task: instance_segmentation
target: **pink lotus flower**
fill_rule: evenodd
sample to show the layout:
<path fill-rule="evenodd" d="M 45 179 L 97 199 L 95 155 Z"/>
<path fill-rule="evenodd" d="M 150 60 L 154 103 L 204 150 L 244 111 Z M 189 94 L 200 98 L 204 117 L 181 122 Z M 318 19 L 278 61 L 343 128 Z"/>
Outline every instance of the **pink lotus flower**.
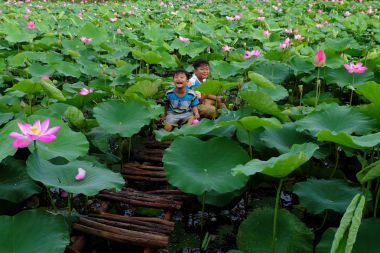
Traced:
<path fill-rule="evenodd" d="M 115 18 L 110 18 L 111 23 L 112 22 L 116 22 L 117 20 L 116 16 Z"/>
<path fill-rule="evenodd" d="M 29 16 L 28 15 L 24 15 L 23 18 L 27 20 L 28 18 L 29 20 Z"/>
<path fill-rule="evenodd" d="M 129 10 L 128 15 L 135 15 L 135 12 L 134 11 L 130 11 Z"/>
<path fill-rule="evenodd" d="M 323 24 L 316 24 L 315 27 L 320 28 L 324 27 L 323 26 Z"/>
<path fill-rule="evenodd" d="M 279 44 L 279 48 L 284 49 L 290 47 L 291 41 L 290 43 L 290 38 L 286 38 L 283 42 Z"/>
<path fill-rule="evenodd" d="M 323 14 L 323 11 L 321 9 L 317 9 L 319 10 L 317 11 L 319 14 Z"/>
<path fill-rule="evenodd" d="M 234 20 L 240 20 L 241 18 L 241 16 L 239 15 L 235 15 L 234 18 Z"/>
<path fill-rule="evenodd" d="M 226 18 L 228 21 L 232 21 L 236 19 L 234 17 L 226 16 Z"/>
<path fill-rule="evenodd" d="M 47 75 L 42 75 L 41 78 L 41 80 L 49 80 L 49 76 Z"/>
<path fill-rule="evenodd" d="M 349 11 L 345 11 L 344 14 L 345 17 L 351 16 L 351 13 Z"/>
<path fill-rule="evenodd" d="M 20 148 L 27 147 L 30 142 L 37 140 L 44 142 L 50 142 L 56 139 L 55 133 L 60 129 L 60 126 L 56 126 L 52 128 L 48 129 L 50 121 L 48 117 L 44 122 L 40 123 L 40 120 L 38 120 L 32 125 L 25 123 L 17 123 L 20 130 L 21 130 L 22 134 L 15 132 L 10 132 L 9 136 L 16 139 L 12 145 L 15 148 Z"/>
<path fill-rule="evenodd" d="M 191 125 L 195 125 L 199 123 L 199 120 L 197 119 L 193 119 L 191 123 Z"/>
<path fill-rule="evenodd" d="M 304 37 L 302 35 L 298 34 L 297 33 L 294 37 L 295 40 L 304 40 Z"/>
<path fill-rule="evenodd" d="M 226 52 L 230 52 L 232 49 L 232 47 L 227 46 L 229 45 L 224 45 L 223 47 L 223 51 Z"/>
<path fill-rule="evenodd" d="M 355 65 L 352 61 L 350 64 L 344 64 L 344 66 L 349 73 L 356 73 L 360 74 L 365 72 L 368 68 L 364 66 L 362 66 L 364 65 L 360 62 L 356 64 Z"/>
<path fill-rule="evenodd" d="M 33 21 L 29 21 L 27 24 L 27 28 L 30 29 L 35 29 L 36 27 L 35 23 Z"/>
<path fill-rule="evenodd" d="M 92 88 L 89 89 L 85 88 L 81 88 L 79 92 L 80 95 L 87 95 L 93 92 L 95 90 Z"/>
<path fill-rule="evenodd" d="M 83 36 L 79 39 L 84 43 L 87 44 L 92 42 L 92 38 L 88 38 Z"/>
<path fill-rule="evenodd" d="M 306 10 L 308 11 L 306 12 L 311 13 L 312 11 L 312 9 L 310 8 Z"/>
<path fill-rule="evenodd" d="M 116 33 L 121 34 L 122 32 L 123 31 L 119 28 L 117 28 L 116 31 Z"/>
<path fill-rule="evenodd" d="M 259 58 L 261 56 L 261 52 L 258 50 L 254 50 L 250 51 L 245 51 L 245 54 L 243 58 L 246 59 L 248 59 L 252 57 L 252 56 L 256 56 L 256 58 Z"/>
<path fill-rule="evenodd" d="M 75 175 L 75 180 L 80 181 L 84 179 L 86 175 L 86 171 L 82 168 L 78 168 L 78 172 L 76 176 Z"/>
<path fill-rule="evenodd" d="M 180 36 L 179 39 L 181 42 L 185 42 L 183 43 L 189 42 L 189 38 L 184 37 Z"/>
<path fill-rule="evenodd" d="M 77 15 L 80 19 L 81 18 L 83 17 L 83 13 L 82 12 L 78 12 Z"/>
<path fill-rule="evenodd" d="M 314 65 L 317 67 L 323 67 L 325 64 L 326 60 L 326 56 L 324 50 L 320 50 L 316 52 L 314 61 Z"/>
<path fill-rule="evenodd" d="M 265 21 L 265 17 L 257 17 L 256 20 L 260 22 L 261 22 Z"/>
<path fill-rule="evenodd" d="M 266 30 L 264 31 L 263 32 L 263 36 L 267 38 L 269 37 L 271 33 L 267 30 Z"/>

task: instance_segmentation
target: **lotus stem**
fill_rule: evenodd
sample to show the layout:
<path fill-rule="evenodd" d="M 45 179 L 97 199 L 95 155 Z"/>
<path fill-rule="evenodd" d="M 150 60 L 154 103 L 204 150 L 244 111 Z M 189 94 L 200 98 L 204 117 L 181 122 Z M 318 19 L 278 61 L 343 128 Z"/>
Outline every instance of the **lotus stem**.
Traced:
<path fill-rule="evenodd" d="M 70 193 L 68 193 L 68 207 L 67 205 L 68 211 L 68 223 L 71 224 L 71 214 L 72 208 L 71 204 L 72 198 L 72 194 Z"/>
<path fill-rule="evenodd" d="M 350 98 L 349 105 L 353 104 L 352 103 L 353 96 L 354 84 L 354 74 L 352 74 L 352 87 L 350 95 Z"/>
<path fill-rule="evenodd" d="M 317 107 L 319 98 L 320 90 L 321 83 L 320 78 L 320 68 L 318 67 L 317 75 L 316 88 L 315 106 L 316 107 Z"/>
<path fill-rule="evenodd" d="M 200 220 L 201 226 L 201 234 L 203 231 L 204 220 L 203 217 L 204 219 L 204 215 L 205 201 L 206 193 L 205 191 L 202 195 L 202 205 L 201 218 L 201 222 Z"/>
<path fill-rule="evenodd" d="M 377 213 L 378 205 L 380 194 L 380 188 L 379 186 L 380 180 L 378 177 L 377 182 L 377 190 L 375 202 L 374 209 L 374 215 L 375 219 L 377 217 Z"/>
<path fill-rule="evenodd" d="M 331 174 L 330 173 L 330 178 L 332 178 L 335 174 L 338 167 L 339 161 L 339 151 L 337 145 L 335 145 L 336 153 L 335 159 L 335 163 L 334 168 Z"/>
<path fill-rule="evenodd" d="M 128 155 L 127 162 L 130 162 L 131 156 L 131 148 L 132 144 L 131 146 L 132 139 L 130 136 L 128 139 Z"/>
<path fill-rule="evenodd" d="M 364 214 L 367 208 L 367 199 L 369 198 L 367 198 L 371 188 L 372 182 L 372 180 L 367 182 L 367 188 L 366 186 L 364 197 L 365 195 L 365 201 L 366 199 L 364 206 L 363 212 Z"/>
<path fill-rule="evenodd" d="M 326 210 L 325 213 L 322 223 L 317 229 L 316 227 L 316 231 L 318 231 L 323 228 L 327 219 L 328 215 L 328 210 Z"/>
<path fill-rule="evenodd" d="M 249 152 L 250 158 L 252 161 L 253 157 L 253 152 L 251 140 L 251 131 L 247 131 L 249 144 Z"/>
<path fill-rule="evenodd" d="M 48 197 L 50 201 L 52 207 L 55 213 L 57 213 L 57 210 L 54 202 L 50 192 L 50 189 L 46 187 Z"/>
<path fill-rule="evenodd" d="M 272 243 L 272 252 L 274 253 L 276 252 L 277 230 L 277 219 L 279 204 L 280 198 L 280 194 L 284 179 L 285 178 L 281 178 L 277 190 L 275 204 L 274 216 L 273 223 Z"/>

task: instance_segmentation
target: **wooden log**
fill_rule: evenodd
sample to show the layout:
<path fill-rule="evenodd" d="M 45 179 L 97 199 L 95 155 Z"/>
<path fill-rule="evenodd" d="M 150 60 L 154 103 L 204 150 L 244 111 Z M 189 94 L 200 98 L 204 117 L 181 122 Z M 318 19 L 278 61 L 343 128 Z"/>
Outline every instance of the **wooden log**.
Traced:
<path fill-rule="evenodd" d="M 145 143 L 145 147 L 150 148 L 160 148 L 165 149 L 169 147 L 171 145 L 172 141 L 166 141 L 158 142 L 154 140 L 150 141 L 148 141 Z"/>
<path fill-rule="evenodd" d="M 166 209 L 178 209 L 178 211 L 181 207 L 182 206 L 177 203 L 162 203 L 151 201 L 153 202 L 149 202 L 142 200 L 132 199 L 125 197 L 113 194 L 103 193 L 101 193 L 97 195 L 97 197 L 102 198 L 110 199 L 113 200 L 118 201 L 132 205 L 140 206 L 151 207 Z"/>
<path fill-rule="evenodd" d="M 161 166 L 150 165 L 134 163 L 125 163 L 123 167 L 124 168 L 130 168 L 130 167 L 143 169 L 146 170 L 157 170 L 162 171 L 164 168 Z"/>
<path fill-rule="evenodd" d="M 81 224 L 73 224 L 73 229 L 89 234 L 107 239 L 123 243 L 127 243 L 140 246 L 144 246 L 149 245 L 150 247 L 157 248 L 166 248 L 168 244 L 168 240 L 169 239 L 160 241 L 156 240 L 152 240 L 152 239 L 129 236 L 125 235 L 117 234 L 107 231 L 103 231 L 103 230 L 91 227 L 86 226 Z"/>
<path fill-rule="evenodd" d="M 132 180 L 143 181 L 154 182 L 167 183 L 167 179 L 165 178 L 157 178 L 142 176 L 137 176 L 122 174 L 123 178 L 127 180 Z"/>
<path fill-rule="evenodd" d="M 173 228 L 174 230 L 175 223 L 170 221 L 166 221 L 155 217 L 132 217 L 119 215 L 107 213 L 101 213 L 99 214 L 90 214 L 90 216 L 94 217 L 98 217 L 102 218 L 111 219 L 124 222 L 134 222 L 132 221 L 144 222 L 145 225 L 148 226 L 150 225 L 155 226 L 150 223 L 154 223 L 168 226 Z M 142 224 L 140 223 L 135 223 L 138 224 Z"/>
<path fill-rule="evenodd" d="M 148 226 L 138 225 L 130 223 L 116 221 L 99 218 L 93 217 L 88 217 L 89 220 L 93 220 L 93 221 L 119 228 L 131 230 L 141 232 L 153 233 L 159 235 L 169 235 L 172 231 L 172 229 L 171 229 L 166 226 Z"/>
<path fill-rule="evenodd" d="M 141 154 L 137 153 L 138 154 L 134 154 L 136 155 L 134 156 L 136 160 L 151 162 L 156 162 L 162 164 L 162 156 L 157 156 Z"/>
<path fill-rule="evenodd" d="M 164 150 L 163 149 L 151 148 L 146 148 L 142 150 L 138 150 L 135 152 L 139 153 L 149 155 L 147 154 L 154 155 L 160 155 L 162 156 L 164 152 Z"/>
<path fill-rule="evenodd" d="M 165 242 L 166 243 L 162 245 L 167 245 L 168 241 L 168 236 L 162 235 L 158 235 L 154 234 L 135 231 L 119 228 L 107 225 L 82 217 L 80 217 L 79 222 L 79 224 L 98 229 L 112 233 L 130 237 L 136 239 L 136 240 L 141 239 L 147 240 L 149 242 L 156 242 L 161 243 Z"/>
<path fill-rule="evenodd" d="M 135 168 L 129 168 L 127 169 L 122 171 L 122 174 L 129 175 L 138 175 L 145 176 L 163 178 L 161 177 L 166 177 L 165 172 L 161 171 L 151 171 L 143 170 Z"/>

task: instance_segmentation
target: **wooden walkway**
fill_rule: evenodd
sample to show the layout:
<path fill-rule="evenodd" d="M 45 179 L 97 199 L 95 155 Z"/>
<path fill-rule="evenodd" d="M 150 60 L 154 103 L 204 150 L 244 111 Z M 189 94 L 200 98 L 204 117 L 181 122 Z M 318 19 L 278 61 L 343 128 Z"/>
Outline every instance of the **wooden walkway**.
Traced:
<path fill-rule="evenodd" d="M 164 209 L 164 219 L 153 217 L 133 217 L 108 213 L 106 210 L 80 217 L 79 221 L 72 226 L 74 231 L 99 237 L 109 240 L 144 247 L 144 253 L 149 253 L 159 248 L 167 248 L 169 241 L 170 234 L 174 231 L 175 225 L 171 220 L 173 211 L 180 209 L 184 200 L 189 197 L 178 190 L 167 189 L 168 185 L 162 163 L 162 159 L 164 151 L 170 144 L 170 142 L 164 142 L 148 141 L 143 150 L 135 152 L 134 157 L 135 163 L 125 163 L 121 172 L 126 181 L 125 188 L 120 192 L 114 192 L 107 190 L 100 192 L 96 197 L 99 199 L 111 202 L 122 203 L 135 207 L 146 207 Z M 83 236 L 79 236 L 76 241 L 66 250 L 73 253 L 81 253 L 81 248 L 84 248 Z M 150 189 L 138 189 L 140 185 L 148 185 Z"/>

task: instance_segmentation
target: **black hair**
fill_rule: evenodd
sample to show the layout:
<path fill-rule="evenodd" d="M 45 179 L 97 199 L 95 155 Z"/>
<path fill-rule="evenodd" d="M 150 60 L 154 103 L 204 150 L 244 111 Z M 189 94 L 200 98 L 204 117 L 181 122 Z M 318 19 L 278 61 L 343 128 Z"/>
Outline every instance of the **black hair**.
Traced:
<path fill-rule="evenodd" d="M 203 59 L 200 59 L 196 60 L 193 64 L 193 66 L 195 70 L 200 67 L 200 66 L 205 65 L 209 66 L 209 62 L 207 60 Z"/>
<path fill-rule="evenodd" d="M 173 78 L 178 74 L 182 73 L 186 75 L 187 79 L 189 79 L 189 73 L 184 69 L 177 69 L 173 74 Z"/>

